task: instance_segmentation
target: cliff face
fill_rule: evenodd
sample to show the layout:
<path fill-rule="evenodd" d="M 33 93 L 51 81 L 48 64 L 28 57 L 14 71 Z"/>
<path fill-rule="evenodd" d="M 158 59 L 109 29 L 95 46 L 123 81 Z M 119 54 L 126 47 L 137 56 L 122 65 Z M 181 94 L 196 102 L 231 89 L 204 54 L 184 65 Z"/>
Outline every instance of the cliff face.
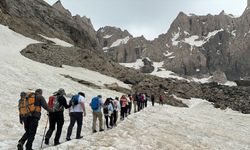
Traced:
<path fill-rule="evenodd" d="M 167 69 L 182 75 L 196 76 L 211 75 L 216 72 L 223 72 L 229 80 L 233 80 L 241 78 L 247 78 L 250 74 L 250 62 L 249 57 L 250 45 L 248 44 L 250 31 L 250 1 L 248 0 L 248 6 L 242 16 L 237 18 L 230 14 L 226 14 L 223 10 L 219 15 L 214 16 L 209 14 L 205 16 L 187 15 L 181 11 L 171 25 L 167 33 L 159 35 L 160 36 L 152 41 L 143 40 L 140 44 L 134 42 L 138 38 L 130 38 L 128 42 L 115 47 L 110 47 L 102 46 L 116 62 L 135 62 L 136 59 L 148 57 L 152 61 L 164 61 L 164 67 Z M 119 38 L 113 38 L 111 43 Z M 108 33 L 114 36 L 115 32 Z M 135 43 L 137 44 L 130 44 Z"/>

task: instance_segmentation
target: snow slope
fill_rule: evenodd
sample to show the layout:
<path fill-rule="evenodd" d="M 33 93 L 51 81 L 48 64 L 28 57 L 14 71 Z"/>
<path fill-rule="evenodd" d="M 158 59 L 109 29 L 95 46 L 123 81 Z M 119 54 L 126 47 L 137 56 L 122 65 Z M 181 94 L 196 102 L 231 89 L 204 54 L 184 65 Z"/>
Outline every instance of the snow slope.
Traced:
<path fill-rule="evenodd" d="M 63 86 L 67 94 L 71 95 L 81 91 L 86 92 L 87 104 L 88 104 L 90 99 L 98 94 L 102 94 L 104 98 L 109 97 L 120 96 L 121 93 L 116 92 L 105 89 L 103 84 L 118 83 L 121 87 L 129 88 L 129 86 L 124 84 L 117 80 L 86 69 L 69 67 L 70 66 L 63 66 L 63 68 L 59 68 L 53 67 L 30 60 L 24 57 L 19 52 L 31 43 L 37 43 L 39 42 L 25 37 L 12 31 L 5 26 L 0 25 L 0 73 L 0 92 L 2 92 L 0 99 L 0 113 L 5 115 L 1 115 L 0 118 L 1 125 L 0 126 L 0 149 L 15 149 L 17 141 L 21 136 L 23 132 L 23 127 L 18 122 L 18 116 L 17 101 L 19 98 L 19 93 L 22 91 L 34 90 L 38 88 L 43 89 L 45 98 L 47 98 L 54 92 Z M 92 82 L 104 88 L 102 89 L 93 89 L 74 82 L 59 74 L 65 74 L 74 77 Z M 38 147 L 44 125 L 46 119 L 46 115 L 44 115 L 41 120 L 38 130 L 38 134 L 35 141 L 35 147 Z M 57 43 L 65 43 L 57 39 Z M 66 125 L 69 118 L 66 118 Z M 88 109 L 90 115 L 89 107 Z"/>
<path fill-rule="evenodd" d="M 85 149 L 89 150 L 93 149 L 110 150 L 122 149 L 123 150 L 203 150 L 246 150 L 250 148 L 249 133 L 250 129 L 249 125 L 250 121 L 249 115 L 245 115 L 229 110 L 223 111 L 219 109 L 214 109 L 212 105 L 206 101 L 199 99 L 193 99 L 189 100 L 181 99 L 191 107 L 189 108 L 178 108 L 166 105 L 164 106 L 159 106 L 158 104 L 154 107 L 149 107 L 138 113 L 130 115 L 126 120 L 122 122 L 114 129 L 106 131 L 103 133 L 91 134 L 88 129 L 84 131 L 84 140 L 72 140 L 74 141 L 64 143 L 56 147 L 47 148 L 46 150 L 66 150 L 70 149 L 79 150 Z"/>
<path fill-rule="evenodd" d="M 43 146 L 47 150 L 81 150 L 85 149 L 90 150 L 94 149 L 109 150 L 114 150 L 118 149 L 125 150 L 137 150 L 180 149 L 184 150 L 201 149 L 245 150 L 250 149 L 249 133 L 250 131 L 250 116 L 229 110 L 222 111 L 222 110 L 213 108 L 211 104 L 206 101 L 198 99 L 192 99 L 190 100 L 180 99 L 190 106 L 190 108 L 178 108 L 170 106 L 161 106 L 149 107 L 138 113 L 130 115 L 125 121 L 119 122 L 116 128 L 101 133 L 91 134 L 92 117 L 90 107 L 87 106 L 87 116 L 84 117 L 82 134 L 84 138 L 80 140 L 73 140 L 62 144 L 56 147 Z M 39 88 L 44 89 L 44 95 L 46 99 L 53 92 L 61 87 L 65 88 L 66 92 L 72 94 L 81 91 L 86 92 L 86 103 L 88 104 L 91 97 L 101 93 L 104 98 L 118 96 L 122 94 L 105 89 L 94 89 L 81 85 L 63 77 L 59 74 L 68 74 L 74 77 L 90 81 L 100 85 L 107 83 L 116 82 L 121 86 L 128 87 L 117 80 L 85 69 L 63 66 L 63 68 L 56 68 L 30 60 L 22 56 L 19 51 L 24 48 L 29 44 L 38 42 L 31 39 L 27 38 L 8 29 L 7 27 L 0 25 L 0 83 L 0 107 L 0 123 L 0 150 L 11 150 L 16 149 L 17 142 L 24 132 L 23 127 L 18 122 L 17 100 L 19 96 L 20 91 Z M 40 146 L 45 125 L 46 119 L 46 113 L 44 112 L 40 121 L 33 147 L 38 150 Z M 61 142 L 65 141 L 66 134 L 66 130 L 69 124 L 69 118 L 66 110 L 65 112 L 65 122 L 61 138 Z M 75 138 L 75 128 L 71 138 Z M 53 136 L 50 141 L 53 145 Z"/>

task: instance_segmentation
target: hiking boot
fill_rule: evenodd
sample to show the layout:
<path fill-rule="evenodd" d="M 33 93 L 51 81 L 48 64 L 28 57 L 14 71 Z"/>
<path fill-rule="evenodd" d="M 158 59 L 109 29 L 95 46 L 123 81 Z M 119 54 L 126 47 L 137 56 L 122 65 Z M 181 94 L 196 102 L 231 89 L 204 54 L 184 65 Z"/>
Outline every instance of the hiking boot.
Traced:
<path fill-rule="evenodd" d="M 54 142 L 54 146 L 56 146 L 62 143 L 58 142 Z"/>
<path fill-rule="evenodd" d="M 49 145 L 49 139 L 47 138 L 45 138 L 45 142 L 43 142 L 47 145 Z"/>
<path fill-rule="evenodd" d="M 23 144 L 20 142 L 19 141 L 17 146 L 18 150 L 23 150 Z"/>
<path fill-rule="evenodd" d="M 105 130 L 103 129 L 98 130 L 101 132 Z"/>
<path fill-rule="evenodd" d="M 69 141 L 72 139 L 68 137 L 67 136 L 66 140 Z"/>
<path fill-rule="evenodd" d="M 96 133 L 98 131 L 94 130 L 93 129 L 93 133 Z"/>
<path fill-rule="evenodd" d="M 82 139 L 84 137 L 82 136 L 78 136 L 80 137 L 76 137 L 76 139 Z"/>

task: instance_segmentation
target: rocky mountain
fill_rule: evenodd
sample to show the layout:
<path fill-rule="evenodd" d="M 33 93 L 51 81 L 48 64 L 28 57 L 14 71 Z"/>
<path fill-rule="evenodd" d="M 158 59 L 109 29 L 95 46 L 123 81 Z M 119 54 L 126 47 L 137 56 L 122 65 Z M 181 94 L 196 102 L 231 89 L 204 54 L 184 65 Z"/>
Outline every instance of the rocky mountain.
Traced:
<path fill-rule="evenodd" d="M 94 30 L 90 20 L 84 17 L 74 16 L 72 17 L 68 10 L 67 10 L 62 6 L 60 1 L 51 6 L 42 0 L 7 0 L 0 0 L 0 23 L 8 26 L 15 31 L 29 37 L 42 41 L 47 41 L 39 35 L 44 35 L 48 37 L 56 37 L 65 41 L 83 48 L 87 48 L 95 50 L 99 50 L 100 46 L 98 41 Z"/>
<path fill-rule="evenodd" d="M 135 42 L 138 38 L 131 38 L 125 43 L 111 47 L 108 45 L 103 46 L 103 50 L 117 62 L 135 62 L 137 59 L 146 57 L 155 62 L 164 61 L 164 68 L 165 68 L 181 75 L 194 76 L 203 77 L 201 76 L 208 75 L 219 74 L 219 76 L 224 76 L 229 80 L 234 80 L 242 78 L 245 79 L 249 77 L 250 71 L 249 49 L 250 45 L 249 43 L 250 25 L 249 18 L 250 20 L 250 3 L 248 0 L 248 5 L 241 17 L 235 17 L 231 14 L 227 14 L 223 11 L 218 15 L 214 15 L 199 16 L 192 14 L 190 15 L 180 12 L 171 25 L 167 33 L 159 35 L 160 36 L 152 41 L 148 41 L 141 37 L 140 38 L 141 39 L 139 44 Z M 109 43 L 111 46 L 114 41 L 119 40 L 126 35 L 111 40 L 103 35 L 97 38 L 102 42 Z M 107 35 L 115 36 L 116 32 L 110 31 Z M 100 34 L 101 30 L 96 33 Z"/>

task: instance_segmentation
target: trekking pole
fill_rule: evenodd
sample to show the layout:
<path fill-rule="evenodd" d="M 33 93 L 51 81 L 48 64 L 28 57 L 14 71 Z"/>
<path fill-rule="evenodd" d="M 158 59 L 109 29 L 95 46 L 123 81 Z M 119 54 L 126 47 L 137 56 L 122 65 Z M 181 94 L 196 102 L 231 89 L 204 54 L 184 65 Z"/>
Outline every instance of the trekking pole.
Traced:
<path fill-rule="evenodd" d="M 45 133 L 46 131 L 49 118 L 49 117 L 48 115 L 47 120 L 45 126 L 45 127 L 42 140 L 40 150 L 42 149 L 43 143 L 45 137 Z"/>

